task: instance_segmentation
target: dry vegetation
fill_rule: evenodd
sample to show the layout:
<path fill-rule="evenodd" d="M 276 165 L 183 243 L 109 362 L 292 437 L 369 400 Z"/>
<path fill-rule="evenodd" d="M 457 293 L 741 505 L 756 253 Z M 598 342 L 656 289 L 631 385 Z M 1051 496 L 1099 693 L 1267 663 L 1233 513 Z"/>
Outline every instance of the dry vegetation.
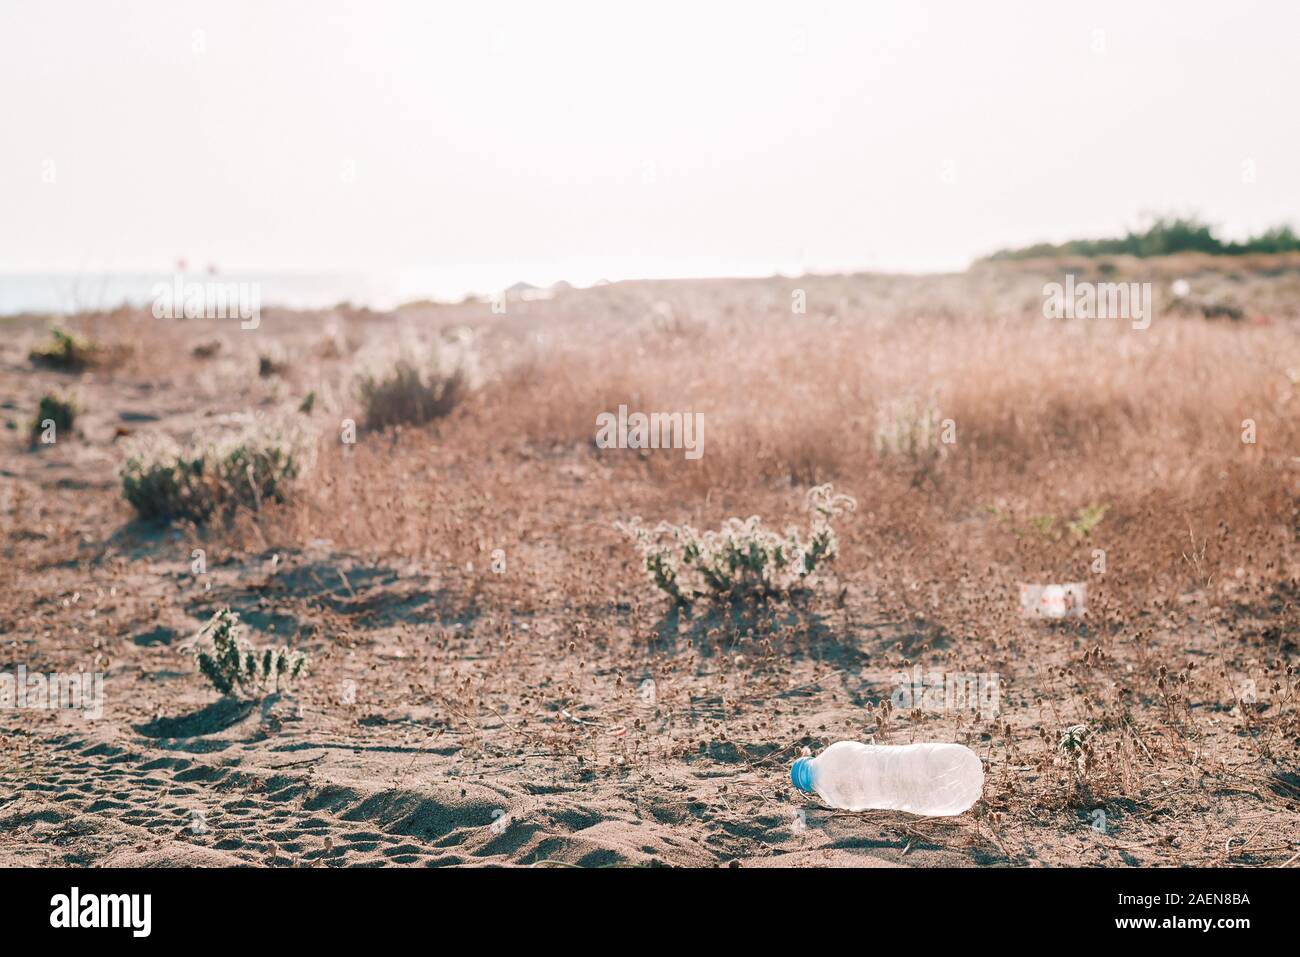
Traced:
<path fill-rule="evenodd" d="M 865 863 L 1294 864 L 1300 851 L 1300 713 L 1294 664 L 1300 608 L 1300 258 L 1184 258 L 986 265 L 965 275 L 615 284 L 490 311 L 486 304 L 409 307 L 394 314 L 268 315 L 255 333 L 217 322 L 161 323 L 129 314 L 82 318 L 78 331 L 104 343 L 140 342 L 113 367 L 79 375 L 79 440 L 27 453 L 22 414 L 69 375 L 33 368 L 15 334 L 0 374 L 13 431 L 2 480 L 4 668 L 106 670 L 105 719 L 0 712 L 5 735 L 0 850 L 8 860 L 255 862 Z M 856 512 L 837 521 L 838 557 L 799 593 L 680 608 L 657 591 L 616 522 L 683 523 L 702 529 L 757 514 L 774 530 L 802 522 L 805 493 L 824 482 L 856 499 Z M 185 440 L 257 412 L 290 418 L 319 435 L 314 462 L 282 496 L 234 499 L 218 522 L 136 523 L 116 477 L 131 432 Z M 875 741 L 961 740 L 987 762 L 984 799 L 952 820 L 830 813 L 789 788 L 786 768 L 801 748 L 873 736 Z M 265 644 L 281 640 L 313 657 L 288 714 L 219 709 L 182 647 L 201 622 L 228 604 Z M 1154 280 L 1161 309 L 1146 331 L 1116 320 L 1044 320 L 1041 285 L 1069 268 L 1081 278 Z M 473 342 L 475 377 L 417 378 L 417 424 L 400 425 L 400 382 L 381 390 L 386 411 L 346 442 L 347 421 L 368 422 L 358 376 L 404 355 L 412 338 L 434 349 Z M 705 413 L 705 451 L 597 449 L 595 416 L 618 408 Z M 1001 714 L 891 708 L 895 674 L 914 669 L 1000 674 Z M 878 441 L 878 412 L 911 405 L 951 421 L 957 439 L 934 454 L 902 454 Z M 1019 617 L 1019 582 L 1087 581 L 1090 610 L 1082 621 L 1040 622 Z M 1195 308 L 1167 295 L 1173 278 L 1190 280 Z M 198 809 L 215 825 L 205 834 L 184 827 Z M 95 799 L 119 789 L 125 772 L 135 797 Z M 806 292 L 806 314 L 791 312 L 794 291 Z"/>

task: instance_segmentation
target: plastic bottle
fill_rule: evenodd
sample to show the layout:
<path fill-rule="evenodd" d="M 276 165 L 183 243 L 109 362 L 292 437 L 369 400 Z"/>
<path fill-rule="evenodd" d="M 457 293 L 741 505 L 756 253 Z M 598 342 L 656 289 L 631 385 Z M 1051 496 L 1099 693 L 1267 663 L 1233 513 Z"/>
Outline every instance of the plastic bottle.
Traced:
<path fill-rule="evenodd" d="M 983 785 L 982 763 L 976 754 L 964 746 L 951 743 L 921 743 L 902 746 L 870 745 L 843 740 L 831 745 L 816 757 L 800 757 L 791 767 L 791 780 L 795 787 L 804 792 L 815 792 L 831 807 L 853 811 L 873 809 L 898 810 L 925 816 L 953 816 L 968 810 L 980 797 Z"/>

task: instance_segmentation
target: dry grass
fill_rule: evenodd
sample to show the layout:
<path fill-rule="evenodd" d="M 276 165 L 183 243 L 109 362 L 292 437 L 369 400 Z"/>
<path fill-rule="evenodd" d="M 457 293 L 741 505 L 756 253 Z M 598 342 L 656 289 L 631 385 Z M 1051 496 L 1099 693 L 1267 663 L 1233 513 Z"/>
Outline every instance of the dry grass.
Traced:
<path fill-rule="evenodd" d="M 1142 332 L 1116 321 L 1052 322 L 1041 318 L 1040 279 L 1007 292 L 954 300 L 909 279 L 884 303 L 854 301 L 852 280 L 808 280 L 809 315 L 791 315 L 787 305 L 794 282 L 745 284 L 749 309 L 736 309 L 731 287 L 704 283 L 633 287 L 623 310 L 652 316 L 662 296 L 675 314 L 700 317 L 687 333 L 609 316 L 557 325 L 542 343 L 502 340 L 515 357 L 466 413 L 448 424 L 436 453 L 419 439 L 373 452 L 360 450 L 302 503 L 290 541 L 311 531 L 352 546 L 445 560 L 497 546 L 524 551 L 520 527 L 551 528 L 561 568 L 528 566 L 535 587 L 510 590 L 482 583 L 492 602 L 526 609 L 549 589 L 570 596 L 602 578 L 609 607 L 646 587 L 605 522 L 635 514 L 710 524 L 731 514 L 791 517 L 799 489 L 830 480 L 859 499 L 859 518 L 847 525 L 836 574 L 843 587 L 870 593 L 874 615 L 902 616 L 936 639 L 921 657 L 1009 673 L 1030 712 L 1026 726 L 992 736 L 996 754 L 1036 753 L 1042 776 L 1028 798 L 1088 807 L 1140 792 L 1152 762 L 1175 761 L 1192 777 L 1227 766 L 1204 742 L 1225 719 L 1236 727 L 1244 755 L 1292 767 L 1300 731 L 1295 704 L 1296 561 L 1300 351 L 1291 323 L 1247 326 L 1166 317 Z M 591 442 L 596 414 L 624 403 L 633 409 L 705 412 L 707 453 L 696 463 L 673 451 L 597 450 Z M 932 395 L 958 435 L 943 461 L 923 467 L 879 457 L 874 447 L 875 412 L 884 402 Z M 1088 580 L 1093 606 L 1085 626 L 1033 627 L 1017 617 L 1017 582 Z M 1072 721 L 1095 729 L 1083 770 L 1061 768 L 1053 735 Z M 1069 532 L 1068 523 L 1099 502 L 1106 516 L 1086 537 Z M 990 807 L 1026 808 L 1019 788 L 989 795 Z M 1234 681 L 1268 692 L 1253 703 L 1238 701 Z M 1279 766 L 1282 799 L 1300 796 Z M 1106 572 L 1093 574 L 1094 549 L 1105 550 Z M 1241 441 L 1246 418 L 1255 421 L 1256 443 Z"/>

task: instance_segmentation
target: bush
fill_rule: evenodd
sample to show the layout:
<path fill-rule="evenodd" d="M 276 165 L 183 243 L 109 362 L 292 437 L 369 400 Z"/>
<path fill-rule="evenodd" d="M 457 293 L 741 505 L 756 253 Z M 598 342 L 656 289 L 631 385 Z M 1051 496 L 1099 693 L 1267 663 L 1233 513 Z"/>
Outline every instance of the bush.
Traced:
<path fill-rule="evenodd" d="M 30 430 L 32 445 L 38 444 L 46 427 L 45 422 L 52 422 L 56 437 L 61 434 L 71 434 L 78 408 L 72 399 L 59 397 L 51 394 L 46 394 L 40 399 L 37 414 Z"/>
<path fill-rule="evenodd" d="M 267 501 L 284 501 L 292 484 L 306 467 L 306 450 L 300 434 L 291 429 L 256 422 L 234 437 L 202 439 L 186 447 L 159 435 L 133 444 L 121 469 L 124 496 L 142 518 L 169 520 L 183 518 L 202 523 L 219 511 L 231 511 L 240 505 L 256 511 Z"/>
<path fill-rule="evenodd" d="M 259 377 L 264 378 L 283 375 L 288 370 L 288 362 L 283 353 L 275 352 L 259 353 L 258 362 L 258 371 Z"/>
<path fill-rule="evenodd" d="M 204 474 L 205 459 L 202 453 L 188 453 L 167 437 L 152 436 L 133 443 L 121 470 L 124 496 L 142 518 L 153 519 L 187 518 L 196 521 L 205 521 L 215 506 L 215 496 L 209 488 L 209 476 Z"/>
<path fill-rule="evenodd" d="M 1300 239 L 1289 225 L 1280 225 L 1248 238 L 1243 242 L 1223 241 L 1215 236 L 1211 227 L 1194 217 L 1159 216 L 1154 218 L 1145 230 L 1130 230 L 1122 237 L 1071 240 L 1060 244 L 1042 243 L 1026 247 L 1001 250 L 986 258 L 993 261 L 1065 256 L 1080 256 L 1129 255 L 1139 257 L 1163 256 L 1183 252 L 1199 252 L 1217 255 L 1241 255 L 1253 253 L 1278 253 L 1300 251 Z"/>
<path fill-rule="evenodd" d="M 383 374 L 365 374 L 359 379 L 358 390 L 363 407 L 365 429 L 380 430 L 398 424 L 419 424 L 448 415 L 464 397 L 469 387 L 469 372 L 464 356 L 454 357 L 447 350 L 435 350 L 422 360 L 401 359 Z"/>
<path fill-rule="evenodd" d="M 677 602 L 689 603 L 700 597 L 717 598 L 787 593 L 803 585 L 822 563 L 834 560 L 839 546 L 831 523 L 838 515 L 855 510 L 856 502 L 847 495 L 835 495 L 829 484 L 811 488 L 806 499 L 810 523 L 806 535 L 791 527 L 781 535 L 763 528 L 760 517 L 728 519 L 719 531 L 700 533 L 690 526 L 661 523 L 653 529 L 643 527 L 639 518 L 615 526 L 634 541 L 641 553 L 646 572 L 654 584 Z"/>
<path fill-rule="evenodd" d="M 291 650 L 286 647 L 272 647 L 256 650 L 240 639 L 236 632 L 239 627 L 237 614 L 227 607 L 218 610 L 198 634 L 199 639 L 210 634 L 212 641 L 211 653 L 196 645 L 195 655 L 198 669 L 222 695 L 246 694 L 255 696 L 260 692 L 277 692 L 283 682 L 286 686 L 305 673 L 307 662 L 305 653 Z"/>
<path fill-rule="evenodd" d="M 943 456 L 946 450 L 941 443 L 941 414 L 934 402 L 922 402 L 908 398 L 883 403 L 877 411 L 875 438 L 876 452 L 883 456 L 901 458 L 916 466 L 931 464 Z"/>
<path fill-rule="evenodd" d="M 257 511 L 265 501 L 283 501 L 292 482 L 302 472 L 303 454 L 302 440 L 298 433 L 266 427 L 246 430 L 240 437 L 216 445 L 214 458 L 217 466 L 217 475 L 226 503 L 242 505 Z"/>
<path fill-rule="evenodd" d="M 102 348 L 92 340 L 86 337 L 66 332 L 58 327 L 52 327 L 50 341 L 29 351 L 29 358 L 34 364 L 64 371 L 80 371 L 98 362 L 102 354 Z"/>

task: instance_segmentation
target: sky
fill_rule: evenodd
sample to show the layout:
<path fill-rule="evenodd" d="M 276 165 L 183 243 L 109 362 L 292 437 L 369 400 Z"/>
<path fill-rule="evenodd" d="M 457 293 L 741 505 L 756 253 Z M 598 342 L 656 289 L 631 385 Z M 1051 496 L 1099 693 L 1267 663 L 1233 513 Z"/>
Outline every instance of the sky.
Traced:
<path fill-rule="evenodd" d="M 1288 220 L 1300 226 L 1300 114 L 1296 108 L 1300 4 L 1281 2 L 771 2 L 440 2 L 0 0 L 0 272 L 157 271 L 185 261 L 230 271 L 346 271 L 373 274 L 511 275 L 533 281 L 870 269 L 922 271 L 955 270 L 1002 246 L 1118 233 L 1152 212 L 1196 212 L 1232 237 Z"/>

